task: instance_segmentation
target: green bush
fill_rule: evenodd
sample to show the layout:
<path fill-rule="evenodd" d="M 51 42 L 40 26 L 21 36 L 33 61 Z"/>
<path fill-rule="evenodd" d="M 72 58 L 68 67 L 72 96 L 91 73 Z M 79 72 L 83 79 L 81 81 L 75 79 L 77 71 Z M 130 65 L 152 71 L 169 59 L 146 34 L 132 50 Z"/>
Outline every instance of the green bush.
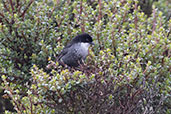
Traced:
<path fill-rule="evenodd" d="M 92 114 L 99 113 L 125 114 L 144 113 L 154 113 L 152 114 L 170 113 L 170 95 L 171 69 L 171 39 L 170 35 L 171 25 L 171 20 L 167 21 L 163 18 L 163 13 L 153 6 L 152 12 L 149 18 L 141 11 L 138 0 L 118 0 L 110 1 L 106 0 L 102 1 L 69 1 L 39 1 L 35 0 L 27 1 L 14 1 L 10 0 L 1 2 L 0 17 L 0 56 L 0 73 L 2 80 L 1 89 L 6 91 L 3 97 L 9 96 L 17 113 L 21 114 L 26 113 L 80 113 Z M 84 65 L 77 69 L 69 69 L 63 68 L 55 62 L 55 58 L 62 49 L 64 45 L 80 32 L 87 32 L 92 36 L 96 45 L 90 49 L 90 53 Z M 45 68 L 50 63 L 55 63 L 49 71 Z M 12 113 L 7 111 L 5 113 Z"/>

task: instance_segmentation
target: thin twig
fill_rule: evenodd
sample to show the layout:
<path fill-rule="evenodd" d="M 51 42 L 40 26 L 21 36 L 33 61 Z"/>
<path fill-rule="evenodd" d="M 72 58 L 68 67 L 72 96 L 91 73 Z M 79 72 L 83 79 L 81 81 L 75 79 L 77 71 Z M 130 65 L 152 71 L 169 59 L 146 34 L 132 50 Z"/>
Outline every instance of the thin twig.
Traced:
<path fill-rule="evenodd" d="M 21 17 L 23 17 L 23 19 L 26 12 L 30 6 L 34 1 L 35 0 L 31 0 L 29 4 L 27 6 L 23 12 L 20 16 Z"/>

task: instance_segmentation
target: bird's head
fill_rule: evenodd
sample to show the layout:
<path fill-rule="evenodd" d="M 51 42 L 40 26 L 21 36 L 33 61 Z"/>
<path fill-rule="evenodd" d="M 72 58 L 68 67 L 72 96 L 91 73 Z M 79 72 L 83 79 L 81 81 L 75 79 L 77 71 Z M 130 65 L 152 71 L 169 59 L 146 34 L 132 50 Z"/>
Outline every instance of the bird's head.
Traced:
<path fill-rule="evenodd" d="M 88 34 L 86 33 L 82 33 L 84 34 L 81 34 L 75 37 L 72 41 L 72 43 L 87 43 L 91 45 L 94 45 L 92 37 Z"/>

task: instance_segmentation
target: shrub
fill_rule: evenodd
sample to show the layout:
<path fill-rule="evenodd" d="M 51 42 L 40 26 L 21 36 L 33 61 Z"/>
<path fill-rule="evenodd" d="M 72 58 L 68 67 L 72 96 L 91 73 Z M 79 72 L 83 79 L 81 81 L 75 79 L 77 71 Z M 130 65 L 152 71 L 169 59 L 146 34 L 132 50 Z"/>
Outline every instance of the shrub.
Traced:
<path fill-rule="evenodd" d="M 54 48 L 56 44 L 56 37 L 58 37 L 58 32 L 55 32 L 55 29 L 50 29 L 55 27 L 56 26 L 53 22 L 53 18 L 51 18 L 51 16 L 52 12 L 50 12 L 52 7 L 49 6 L 45 3 L 32 0 L 30 1 L 21 1 L 23 0 L 11 1 L 4 0 L 0 2 L 1 7 L 0 8 L 0 64 L 0 83 L 1 81 L 1 76 L 6 74 L 8 82 L 11 82 L 18 85 L 15 86 L 15 88 L 21 89 L 21 93 L 24 94 L 27 89 L 27 84 L 31 76 L 29 72 L 33 64 L 37 64 L 40 67 L 45 68 L 47 64 L 48 60 L 48 57 L 53 57 Z"/>
<path fill-rule="evenodd" d="M 171 20 L 168 21 L 164 20 L 163 13 L 153 6 L 152 14 L 148 18 L 141 10 L 137 0 L 109 1 L 66 1 L 44 2 L 31 0 L 30 2 L 24 1 L 15 2 L 12 4 L 6 2 L 1 3 L 2 9 L 0 20 L 2 33 L 0 33 L 1 47 L 0 67 L 3 77 L 3 82 L 2 86 L 6 94 L 11 98 L 17 112 L 18 113 L 91 113 L 123 113 L 127 114 L 142 113 L 151 113 L 155 114 L 166 113 L 170 113 L 170 75 L 171 63 L 170 54 L 171 50 L 170 39 Z M 55 67 L 48 72 L 45 68 L 48 62 L 55 60 L 55 56 L 59 53 L 62 48 L 72 37 L 81 32 L 87 32 L 93 36 L 96 45 L 90 50 L 90 54 L 85 64 L 78 69 L 71 69 L 63 68 L 56 63 Z M 31 83 L 23 83 L 23 77 L 25 81 Z"/>

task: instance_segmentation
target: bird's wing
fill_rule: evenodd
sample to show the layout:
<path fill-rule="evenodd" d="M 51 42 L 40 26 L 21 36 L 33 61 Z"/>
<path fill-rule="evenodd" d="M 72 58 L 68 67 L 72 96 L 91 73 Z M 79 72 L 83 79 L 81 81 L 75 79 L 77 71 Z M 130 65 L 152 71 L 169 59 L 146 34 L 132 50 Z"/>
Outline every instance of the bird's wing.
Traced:
<path fill-rule="evenodd" d="M 68 53 L 69 49 L 72 45 L 70 42 L 69 44 L 65 46 L 61 52 L 59 54 L 57 58 L 57 61 L 59 61 L 62 57 Z"/>

